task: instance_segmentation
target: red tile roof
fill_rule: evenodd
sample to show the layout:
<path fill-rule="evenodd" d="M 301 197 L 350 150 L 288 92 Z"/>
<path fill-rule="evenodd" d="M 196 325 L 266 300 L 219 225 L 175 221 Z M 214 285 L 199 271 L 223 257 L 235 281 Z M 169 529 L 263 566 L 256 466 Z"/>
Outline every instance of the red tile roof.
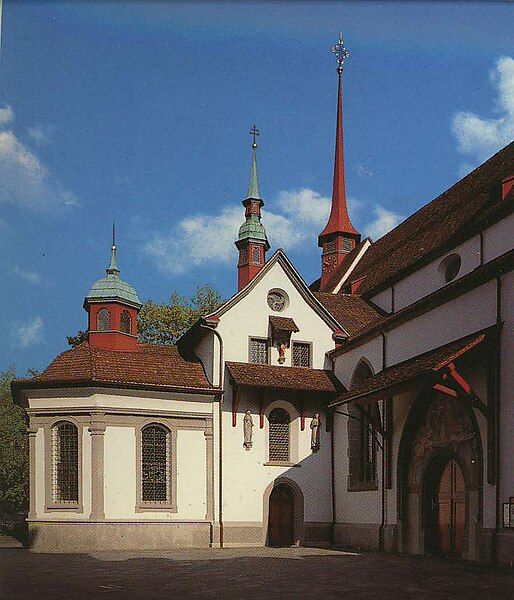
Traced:
<path fill-rule="evenodd" d="M 470 335 L 390 367 L 365 380 L 353 389 L 342 393 L 332 404 L 339 404 L 346 403 L 351 400 L 376 394 L 393 388 L 430 372 L 439 370 L 451 362 L 482 343 L 491 334 L 496 330 L 496 325 L 487 330 Z"/>
<path fill-rule="evenodd" d="M 299 329 L 293 319 L 288 317 L 270 316 L 269 319 L 270 324 L 274 331 L 298 332 Z"/>
<path fill-rule="evenodd" d="M 257 388 L 272 388 L 286 390 L 309 391 L 321 393 L 335 393 L 343 389 L 331 371 L 326 370 L 295 367 L 273 366 L 269 365 L 233 362 L 226 363 L 230 378 L 235 385 Z"/>
<path fill-rule="evenodd" d="M 376 324 L 384 318 L 383 314 L 376 309 L 372 307 L 369 303 L 359 296 L 339 293 L 337 294 L 318 292 L 313 292 L 316 297 L 346 331 L 351 337 L 362 329 Z"/>
<path fill-rule="evenodd" d="M 56 384 L 85 385 L 89 383 L 98 384 L 115 384 L 146 387 L 173 388 L 190 389 L 188 388 L 203 389 L 213 388 L 206 377 L 201 361 L 192 361 L 184 359 L 175 346 L 140 344 L 135 352 L 116 351 L 90 347 L 87 342 L 75 348 L 62 353 L 51 363 L 43 373 L 32 379 L 16 381 L 17 387 L 28 388 Z"/>
<path fill-rule="evenodd" d="M 359 288 L 359 294 L 369 294 L 386 286 L 389 280 L 394 280 L 420 262 L 445 251 L 445 247 L 457 240 L 469 230 L 473 230 L 490 211 L 508 201 L 508 197 L 502 200 L 501 181 L 514 173 L 514 141 L 491 158 L 448 190 L 420 209 L 372 245 L 363 256 L 349 278 L 348 283 L 364 277 L 363 281 Z"/>

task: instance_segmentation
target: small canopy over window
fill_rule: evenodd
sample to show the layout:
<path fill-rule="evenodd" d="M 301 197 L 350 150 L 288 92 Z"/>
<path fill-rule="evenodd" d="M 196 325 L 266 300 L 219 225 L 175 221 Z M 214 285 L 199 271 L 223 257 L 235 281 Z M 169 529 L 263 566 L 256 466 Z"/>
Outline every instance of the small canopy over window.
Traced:
<path fill-rule="evenodd" d="M 121 332 L 129 334 L 132 332 L 132 322 L 131 317 L 128 311 L 123 311 L 121 315 L 120 324 L 120 328 Z"/>
<path fill-rule="evenodd" d="M 283 461 L 288 462 L 290 459 L 290 415 L 284 408 L 274 408 L 269 415 L 269 461 Z"/>
<path fill-rule="evenodd" d="M 110 330 L 110 312 L 107 308 L 103 308 L 98 311 L 97 318 L 97 331 L 106 331 Z"/>

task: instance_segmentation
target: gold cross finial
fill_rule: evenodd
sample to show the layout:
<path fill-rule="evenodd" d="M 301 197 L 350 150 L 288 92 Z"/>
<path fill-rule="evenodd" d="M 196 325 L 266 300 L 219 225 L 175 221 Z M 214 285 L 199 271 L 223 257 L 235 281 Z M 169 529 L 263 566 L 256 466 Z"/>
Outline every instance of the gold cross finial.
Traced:
<path fill-rule="evenodd" d="M 259 131 L 254 124 L 250 132 L 253 138 L 252 148 L 255 149 L 258 147 L 256 139 L 260 134 Z"/>

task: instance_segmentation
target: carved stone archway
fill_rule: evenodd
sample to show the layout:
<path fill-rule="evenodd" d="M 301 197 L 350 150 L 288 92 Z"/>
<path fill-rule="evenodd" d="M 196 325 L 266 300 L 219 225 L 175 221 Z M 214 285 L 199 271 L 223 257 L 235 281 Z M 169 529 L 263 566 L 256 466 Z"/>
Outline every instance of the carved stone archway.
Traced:
<path fill-rule="evenodd" d="M 480 560 L 482 553 L 480 540 L 482 517 L 481 495 L 482 483 L 482 449 L 480 435 L 475 417 L 469 404 L 465 400 L 444 395 L 427 389 L 419 398 L 410 411 L 403 432 L 398 455 L 398 505 L 399 543 L 401 551 L 416 554 L 424 554 L 427 550 L 427 535 L 426 524 L 427 504 L 430 500 L 427 495 L 427 479 L 431 474 L 431 469 L 434 462 L 453 458 L 459 465 L 464 476 L 466 493 L 466 520 L 464 534 L 462 557 L 471 560 Z"/>

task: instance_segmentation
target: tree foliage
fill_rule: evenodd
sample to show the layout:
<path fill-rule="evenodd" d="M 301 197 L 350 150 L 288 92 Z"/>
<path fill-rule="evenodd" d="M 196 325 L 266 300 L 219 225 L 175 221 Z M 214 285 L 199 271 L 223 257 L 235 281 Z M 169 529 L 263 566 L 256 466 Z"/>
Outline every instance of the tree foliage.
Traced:
<path fill-rule="evenodd" d="M 81 330 L 79 330 L 75 336 L 67 336 L 67 341 L 69 345 L 73 348 L 75 348 L 88 339 L 87 331 Z"/>
<path fill-rule="evenodd" d="M 162 304 L 149 300 L 142 307 L 139 314 L 139 338 L 141 342 L 157 344 L 173 344 L 190 327 L 202 316 L 209 314 L 219 307 L 222 302 L 221 295 L 211 285 L 206 284 L 197 288 L 195 294 L 190 298 L 180 295 L 177 291 L 173 292 L 168 304 Z"/>
<path fill-rule="evenodd" d="M 15 377 L 15 372 L 12 367 L 5 371 L 0 373 L 0 510 L 1 514 L 20 512 L 26 510 L 28 503 L 28 446 L 27 441 L 25 413 L 23 409 L 13 403 L 10 384 Z"/>

